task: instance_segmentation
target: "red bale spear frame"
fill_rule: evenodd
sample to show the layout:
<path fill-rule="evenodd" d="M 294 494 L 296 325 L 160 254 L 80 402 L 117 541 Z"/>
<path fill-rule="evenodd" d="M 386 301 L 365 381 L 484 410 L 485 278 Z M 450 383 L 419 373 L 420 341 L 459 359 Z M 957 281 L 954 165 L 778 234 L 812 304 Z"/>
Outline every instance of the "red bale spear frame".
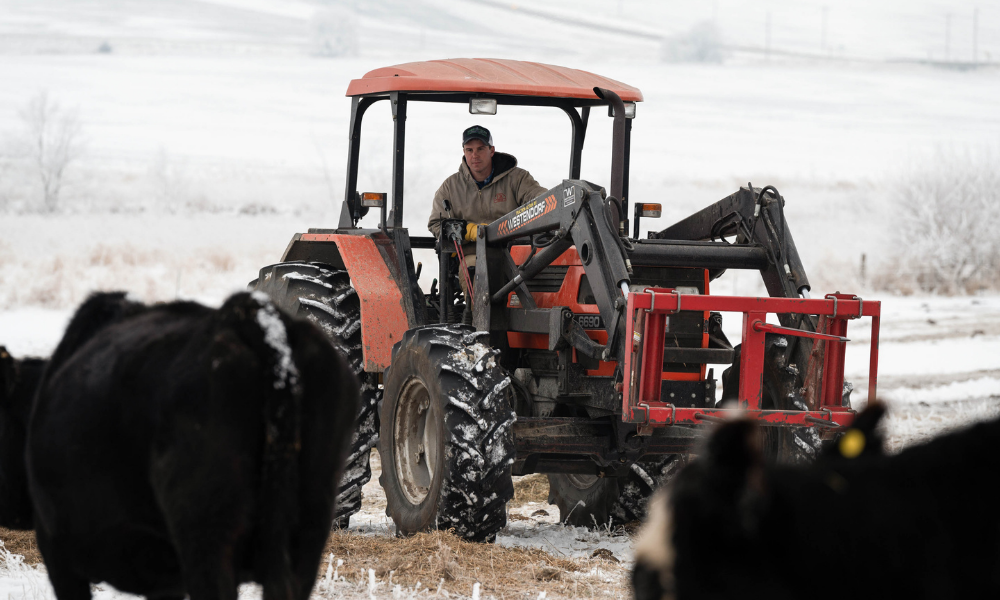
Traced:
<path fill-rule="evenodd" d="M 870 363 L 868 401 L 874 401 L 876 393 L 880 303 L 844 294 L 831 294 L 822 299 L 765 298 L 679 294 L 672 289 L 648 288 L 644 292 L 630 293 L 627 302 L 626 334 L 632 347 L 626 354 L 622 393 L 624 422 L 640 424 L 640 429 L 648 432 L 651 427 L 678 424 L 697 424 L 725 417 L 737 412 L 764 425 L 844 427 L 851 424 L 855 412 L 842 403 L 847 325 L 848 320 L 871 317 Z M 676 407 L 660 398 L 665 333 L 668 317 L 683 310 L 698 311 L 743 312 L 743 331 L 738 409 Z M 818 406 L 812 398 L 813 410 L 761 410 L 761 394 L 766 332 L 821 340 L 827 345 L 823 354 L 822 381 Z M 769 324 L 766 320 L 767 313 L 815 315 L 819 317 L 818 333 Z M 807 366 L 805 389 L 817 389 L 820 370 L 817 362 Z M 809 363 L 817 354 L 814 350 Z"/>

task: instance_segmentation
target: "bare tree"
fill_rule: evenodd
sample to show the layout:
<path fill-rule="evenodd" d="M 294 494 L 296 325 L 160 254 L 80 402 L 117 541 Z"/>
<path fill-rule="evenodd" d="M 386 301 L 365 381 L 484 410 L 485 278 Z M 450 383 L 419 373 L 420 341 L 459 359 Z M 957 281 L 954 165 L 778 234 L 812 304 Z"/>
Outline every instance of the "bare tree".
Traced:
<path fill-rule="evenodd" d="M 160 146 L 149 171 L 154 195 L 163 209 L 169 212 L 176 212 L 182 209 L 185 202 L 191 198 L 191 185 L 183 162 L 170 155 L 164 146 Z"/>
<path fill-rule="evenodd" d="M 57 210 L 66 171 L 70 164 L 82 154 L 81 125 L 76 111 L 64 109 L 55 101 L 51 99 L 46 91 L 41 91 L 32 97 L 22 108 L 19 113 L 23 128 L 23 143 L 26 154 L 34 169 L 41 185 L 43 209 L 50 212 Z"/>
<path fill-rule="evenodd" d="M 933 160 L 914 169 L 893 188 L 896 212 L 894 231 L 899 264 L 923 291 L 954 293 L 968 292 L 987 287 L 995 287 L 1000 276 L 1000 242 L 997 235 L 1000 225 L 1000 172 L 996 170 L 995 154 L 990 150 L 977 152 L 939 152 Z"/>

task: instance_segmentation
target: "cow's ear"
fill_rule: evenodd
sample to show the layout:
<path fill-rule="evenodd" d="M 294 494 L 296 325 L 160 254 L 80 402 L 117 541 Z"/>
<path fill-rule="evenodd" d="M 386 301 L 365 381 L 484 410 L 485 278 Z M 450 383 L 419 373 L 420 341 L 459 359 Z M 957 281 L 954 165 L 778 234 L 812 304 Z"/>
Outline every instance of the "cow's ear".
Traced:
<path fill-rule="evenodd" d="M 886 405 L 880 401 L 870 402 L 863 411 L 856 416 L 852 424 L 852 428 L 858 429 L 866 433 L 874 433 L 882 419 L 886 413 Z"/>
<path fill-rule="evenodd" d="M 836 441 L 834 454 L 843 458 L 852 459 L 861 456 L 884 455 L 884 442 L 883 437 L 879 429 L 879 425 L 886 412 L 886 405 L 880 402 L 872 402 L 860 413 L 856 416 L 851 426 Z"/>
<path fill-rule="evenodd" d="M 728 470 L 738 472 L 747 472 L 758 468 L 762 462 L 761 452 L 762 436 L 760 429 L 754 422 L 744 419 L 723 423 L 710 438 L 707 447 L 708 458 L 715 464 Z"/>

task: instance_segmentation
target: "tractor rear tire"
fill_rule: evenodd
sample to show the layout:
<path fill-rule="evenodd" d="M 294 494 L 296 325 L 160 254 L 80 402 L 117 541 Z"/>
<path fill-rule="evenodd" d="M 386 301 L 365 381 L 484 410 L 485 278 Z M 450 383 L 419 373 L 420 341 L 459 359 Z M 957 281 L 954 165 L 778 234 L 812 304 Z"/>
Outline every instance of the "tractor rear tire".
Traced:
<path fill-rule="evenodd" d="M 648 499 L 657 489 L 677 472 L 682 463 L 678 455 L 669 455 L 650 460 L 643 460 L 634 464 L 626 477 L 599 477 L 591 475 L 567 474 L 548 474 L 550 488 L 549 503 L 557 505 L 560 512 L 560 521 L 565 524 L 582 527 L 616 527 L 645 519 Z"/>
<path fill-rule="evenodd" d="M 376 374 L 364 373 L 364 368 L 361 338 L 360 301 L 347 272 L 319 263 L 287 262 L 261 268 L 258 278 L 248 285 L 248 290 L 267 293 L 278 306 L 291 315 L 307 319 L 322 330 L 346 359 L 351 370 L 359 380 L 361 392 L 361 404 L 353 430 L 350 451 L 339 483 L 335 506 L 334 528 L 348 528 L 351 515 L 361 510 L 362 488 L 371 478 L 370 455 L 378 440 L 378 423 L 377 406 L 380 396 Z"/>
<path fill-rule="evenodd" d="M 788 464 L 796 464 L 812 462 L 818 455 L 822 444 L 822 440 L 814 427 L 768 427 L 762 427 L 762 451 L 765 458 L 771 461 Z M 784 337 L 767 335 L 765 350 L 765 362 L 762 379 L 761 396 L 761 408 L 765 410 L 805 410 L 806 406 L 801 400 L 781 393 L 782 387 L 796 389 L 802 388 L 801 376 L 792 370 L 782 369 L 773 364 L 771 346 Z M 722 402 L 738 399 L 741 368 L 741 344 L 735 347 L 734 362 L 722 373 L 723 395 Z"/>
<path fill-rule="evenodd" d="M 474 541 L 493 541 L 498 531 L 506 525 L 506 504 L 514 494 L 511 472 L 515 451 L 514 441 L 511 379 L 495 359 L 498 352 L 478 340 L 487 336 L 460 325 L 433 325 L 407 331 L 393 349 L 391 364 L 385 375 L 384 398 L 380 407 L 381 431 L 379 448 L 382 464 L 380 482 L 387 496 L 386 514 L 394 520 L 400 536 L 435 529 L 453 529 L 462 538 Z"/>

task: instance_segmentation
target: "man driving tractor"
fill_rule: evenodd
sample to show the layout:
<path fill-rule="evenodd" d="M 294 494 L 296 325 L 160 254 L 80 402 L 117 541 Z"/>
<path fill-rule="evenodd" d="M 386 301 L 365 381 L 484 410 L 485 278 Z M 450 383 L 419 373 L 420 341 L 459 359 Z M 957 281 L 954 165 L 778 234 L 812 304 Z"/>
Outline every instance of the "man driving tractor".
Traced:
<path fill-rule="evenodd" d="M 518 167 L 516 158 L 509 154 L 496 152 L 490 131 L 483 126 L 475 125 L 463 131 L 463 160 L 457 173 L 451 175 L 444 181 L 435 194 L 428 227 L 435 237 L 440 235 L 441 221 L 445 219 L 465 219 L 463 250 L 468 267 L 475 267 L 475 243 L 478 225 L 490 223 L 547 190 L 536 182 L 528 171 Z"/>

